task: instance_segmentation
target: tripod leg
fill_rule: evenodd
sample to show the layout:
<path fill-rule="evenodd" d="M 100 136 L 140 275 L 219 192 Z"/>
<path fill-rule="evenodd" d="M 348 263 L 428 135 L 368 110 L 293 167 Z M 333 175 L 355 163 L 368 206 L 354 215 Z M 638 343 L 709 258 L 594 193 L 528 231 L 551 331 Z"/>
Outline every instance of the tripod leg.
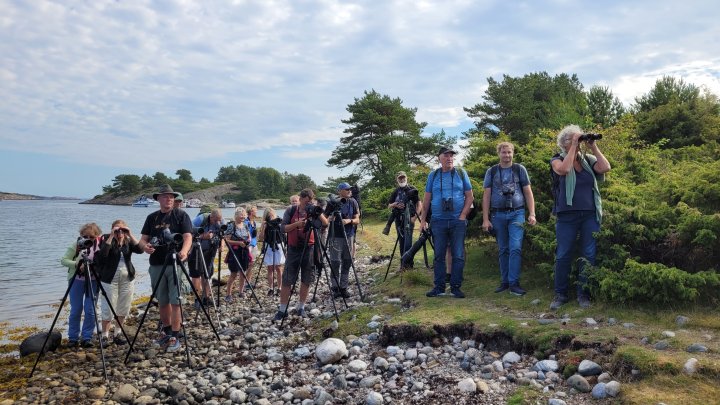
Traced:
<path fill-rule="evenodd" d="M 229 249 L 235 261 L 239 268 L 239 270 L 243 276 L 243 277 L 248 284 L 250 284 L 250 288 L 252 297 L 253 297 L 260 308 L 262 308 L 262 306 L 256 294 L 255 293 L 255 288 L 248 282 L 247 275 L 240 262 L 236 254 L 233 249 Z"/>
<path fill-rule="evenodd" d="M 216 310 L 219 310 L 221 303 L 220 303 L 222 295 L 221 294 L 221 276 L 222 254 L 222 248 L 223 240 L 221 239 L 218 244 L 218 260 L 217 283 L 217 303 Z"/>
<path fill-rule="evenodd" d="M 392 262 L 393 259 L 400 240 L 400 236 L 398 233 L 394 246 L 387 269 L 386 270 L 385 276 L 383 281 L 386 281 Z"/>
<path fill-rule="evenodd" d="M 87 294 L 89 291 L 90 299 L 93 301 L 92 310 L 95 320 L 95 324 L 99 339 L 99 343 L 101 355 L 101 359 L 103 368 L 103 372 L 105 380 L 108 381 L 107 371 L 105 358 L 104 345 L 102 341 L 102 332 L 99 319 L 96 308 L 97 301 L 95 292 L 93 288 L 91 279 L 88 275 L 85 279 L 86 296 L 83 298 L 87 298 Z M 89 263 L 86 263 L 86 268 L 90 268 Z"/>
<path fill-rule="evenodd" d="M 101 280 L 97 283 L 99 291 L 105 299 L 106 303 L 107 303 L 108 307 L 113 315 L 113 317 L 121 331 L 127 342 L 130 340 L 123 326 L 120 322 L 119 317 L 116 312 L 110 301 L 107 293 L 105 289 L 102 285 Z M 95 279 L 99 281 L 99 278 L 95 272 Z"/>
<path fill-rule="evenodd" d="M 132 340 L 129 345 L 128 351 L 123 362 L 127 364 L 129 357 L 133 350 L 135 343 L 148 312 L 152 303 L 153 298 L 155 298 L 157 290 L 161 282 L 162 282 L 164 273 L 168 263 L 165 263 L 160 272 L 160 275 L 157 280 L 153 286 L 150 298 L 144 311 L 139 323 L 135 334 Z"/>
<path fill-rule="evenodd" d="M 41 358 L 44 354 L 47 343 L 51 335 L 55 325 L 63 308 L 72 287 L 72 284 L 74 280 L 74 274 L 73 277 L 69 280 L 67 289 L 62 299 L 61 300 L 60 305 L 51 325 L 47 335 L 40 352 L 39 352 L 28 378 L 32 377 L 39 362 Z"/>
<path fill-rule="evenodd" d="M 183 335 L 185 346 L 186 357 L 187 363 L 188 368 L 192 368 L 191 363 L 189 349 L 187 341 L 187 332 L 185 326 L 184 317 L 184 313 L 181 300 L 182 298 L 180 287 L 180 280 L 177 274 L 177 255 L 174 251 L 172 254 L 173 264 L 173 278 L 180 303 L 178 305 L 180 313 L 180 325 Z M 171 310 L 171 323 L 174 316 Z M 197 292 L 192 286 L 196 296 L 197 296 Z M 171 307 L 174 304 L 170 303 Z M 177 336 L 174 337 L 177 339 Z"/>
<path fill-rule="evenodd" d="M 180 262 L 180 268 L 187 281 L 189 282 L 192 290 L 196 298 L 200 301 L 200 305 L 202 310 L 206 317 L 214 333 L 218 339 L 218 341 L 220 340 L 219 336 L 207 310 L 200 297 L 195 287 L 192 283 L 191 277 L 189 275 L 185 267 L 184 263 Z M 202 259 L 203 267 L 205 267 L 204 258 Z M 178 282 L 178 293 L 180 293 L 179 284 L 179 279 Z M 181 316 L 182 314 L 182 304 L 181 306 Z M 186 343 L 187 345 L 187 338 L 185 338 Z M 184 328 L 184 321 L 183 323 L 183 330 Z M 205 273 L 203 274 L 207 274 L 205 269 Z"/>
<path fill-rule="evenodd" d="M 331 269 L 329 273 L 332 278 L 335 282 L 338 287 L 340 286 L 340 281 L 337 277 L 337 275 L 332 272 L 331 263 L 330 259 L 327 253 L 327 246 L 323 247 L 321 241 L 321 253 L 322 255 L 320 260 L 320 264 L 321 268 L 324 268 L 323 259 L 325 260 L 328 265 Z M 345 297 L 341 295 L 344 304 L 346 309 L 350 307 L 349 306 Z M 330 295 L 333 303 L 333 307 L 335 308 L 335 298 L 331 291 Z M 336 308 L 335 311 L 336 317 L 339 322 L 339 319 Z M 331 283 L 329 280 L 328 284 L 330 287 Z M 327 277 L 327 268 L 325 268 L 326 272 Z M 329 236 L 328 239 L 332 239 Z"/>

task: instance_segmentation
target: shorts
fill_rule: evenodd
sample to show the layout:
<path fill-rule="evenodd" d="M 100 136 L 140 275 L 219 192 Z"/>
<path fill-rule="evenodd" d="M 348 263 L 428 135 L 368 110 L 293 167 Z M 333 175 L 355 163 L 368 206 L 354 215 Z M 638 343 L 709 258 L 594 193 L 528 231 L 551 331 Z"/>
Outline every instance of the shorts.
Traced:
<path fill-rule="evenodd" d="M 213 264 L 216 252 L 216 249 L 204 250 L 202 251 L 202 255 L 205 261 L 205 267 L 207 270 L 207 274 L 203 275 L 203 265 L 201 261 L 196 259 L 196 249 L 193 249 L 188 257 L 189 275 L 193 278 L 197 278 L 202 277 L 208 279 L 212 277 L 214 268 Z"/>
<path fill-rule="evenodd" d="M 114 319 L 110 306 L 111 305 L 118 317 L 125 317 L 129 314 L 134 292 L 134 281 L 129 279 L 127 268 L 123 266 L 118 268 L 111 283 L 101 283 L 107 295 L 107 299 L 104 297 L 101 298 L 101 319 L 104 321 L 110 321 Z M 110 301 L 108 305 L 108 300 Z"/>
<path fill-rule="evenodd" d="M 314 281 L 314 264 L 312 260 L 311 261 L 314 250 L 313 245 L 308 245 L 303 255 L 303 247 L 296 247 L 288 246 L 288 250 L 287 259 L 282 277 L 282 282 L 283 286 L 291 286 L 295 284 L 299 273 L 302 284 L 312 284 Z"/>
<path fill-rule="evenodd" d="M 160 306 L 163 306 L 169 304 L 180 305 L 180 298 L 178 294 L 178 287 L 175 283 L 175 279 L 173 276 L 174 267 L 170 264 L 165 267 L 165 271 L 161 273 L 164 266 L 162 265 L 149 265 L 149 272 L 151 279 L 151 284 L 154 289 L 157 284 L 157 288 L 154 292 Z M 182 276 L 180 268 L 178 270 L 179 274 L 177 280 L 181 282 L 180 277 Z"/>
<path fill-rule="evenodd" d="M 285 256 L 281 248 L 276 250 L 269 247 L 265 250 L 265 254 L 263 262 L 266 266 L 271 266 L 282 265 L 286 262 Z"/>

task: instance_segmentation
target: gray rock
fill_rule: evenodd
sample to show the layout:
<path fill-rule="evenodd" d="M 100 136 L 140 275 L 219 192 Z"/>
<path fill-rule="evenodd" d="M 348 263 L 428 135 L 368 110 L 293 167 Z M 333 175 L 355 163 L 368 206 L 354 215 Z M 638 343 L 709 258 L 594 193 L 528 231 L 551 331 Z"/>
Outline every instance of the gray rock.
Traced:
<path fill-rule="evenodd" d="M 295 399 L 304 400 L 312 398 L 312 391 L 309 389 L 305 387 L 301 387 L 296 389 L 292 392 L 293 394 L 293 398 Z"/>
<path fill-rule="evenodd" d="M 662 336 L 665 338 L 673 338 L 676 336 L 675 332 L 666 330 L 662 332 Z"/>
<path fill-rule="evenodd" d="M 567 385 L 575 389 L 580 392 L 586 393 L 591 391 L 590 385 L 586 379 L 582 376 L 578 374 L 575 374 L 566 380 Z"/>
<path fill-rule="evenodd" d="M 556 398 L 552 398 L 548 400 L 548 405 L 567 405 L 566 402 L 560 399 Z"/>
<path fill-rule="evenodd" d="M 371 388 L 376 385 L 382 383 L 382 378 L 379 376 L 369 376 L 364 378 L 360 381 L 359 386 L 362 388 Z"/>
<path fill-rule="evenodd" d="M 473 379 L 471 378 L 467 378 L 458 382 L 457 386 L 460 391 L 466 393 L 473 393 L 477 391 L 477 385 Z"/>
<path fill-rule="evenodd" d="M 247 394 L 242 390 L 236 390 L 232 392 L 231 393 L 228 399 L 234 403 L 244 403 L 247 399 Z"/>
<path fill-rule="evenodd" d="M 376 357 L 374 360 L 373 364 L 376 369 L 385 370 L 387 370 L 389 366 L 389 362 L 385 359 L 381 357 Z"/>
<path fill-rule="evenodd" d="M 359 372 L 364 371 L 367 367 L 367 363 L 361 360 L 357 359 L 352 361 L 347 365 L 348 370 L 352 372 Z"/>
<path fill-rule="evenodd" d="M 555 319 L 538 319 L 538 323 L 541 325 L 547 325 L 552 324 L 558 321 Z"/>
<path fill-rule="evenodd" d="M 617 324 L 618 322 L 616 318 L 612 318 L 612 317 L 608 319 L 608 325 L 613 326 Z"/>
<path fill-rule="evenodd" d="M 268 361 L 279 362 L 283 360 L 284 359 L 284 355 L 282 353 L 274 352 L 269 354 L 268 355 Z"/>
<path fill-rule="evenodd" d="M 424 383 L 420 381 L 414 381 L 410 390 L 412 392 L 420 392 L 424 390 Z"/>
<path fill-rule="evenodd" d="M 620 394 L 621 385 L 619 382 L 615 381 L 611 381 L 607 383 L 606 383 L 605 387 L 606 393 L 607 391 L 608 396 L 615 397 Z"/>
<path fill-rule="evenodd" d="M 397 346 L 388 346 L 386 349 L 386 353 L 391 356 L 393 356 L 397 355 L 400 350 L 401 349 Z"/>
<path fill-rule="evenodd" d="M 534 306 L 535 306 L 539 305 L 542 301 L 541 300 L 536 298 L 536 299 L 533 300 L 529 303 Z"/>
<path fill-rule="evenodd" d="M 128 403 L 132 402 L 134 398 L 138 396 L 139 390 L 134 386 L 130 384 L 123 384 L 117 389 L 111 398 L 113 401 L 120 402 Z"/>
<path fill-rule="evenodd" d="M 367 324 L 368 329 L 369 328 L 372 329 L 376 329 L 380 327 L 380 323 L 376 321 L 372 321 Z"/>
<path fill-rule="evenodd" d="M 334 403 L 334 397 L 326 391 L 321 389 L 315 399 L 314 404 L 317 405 L 325 405 L 327 402 Z"/>
<path fill-rule="evenodd" d="M 707 352 L 707 347 L 701 344 L 697 343 L 692 343 L 686 350 L 691 353 L 703 352 Z"/>
<path fill-rule="evenodd" d="M 694 374 L 697 371 L 698 361 L 696 358 L 689 358 L 684 365 L 683 370 L 684 373 L 690 375 Z"/>
<path fill-rule="evenodd" d="M 686 325 L 689 321 L 689 318 L 685 316 L 679 315 L 678 315 L 675 320 L 676 325 L 680 327 L 682 327 Z"/>
<path fill-rule="evenodd" d="M 414 360 L 418 357 L 418 353 L 417 349 L 413 348 L 406 350 L 405 353 L 405 359 L 410 360 Z"/>
<path fill-rule="evenodd" d="M 607 397 L 608 395 L 606 391 L 606 384 L 604 383 L 597 383 L 592 389 L 592 397 L 595 399 L 603 399 Z"/>
<path fill-rule="evenodd" d="M 669 347 L 669 343 L 665 340 L 661 340 L 655 343 L 654 347 L 657 350 L 665 350 Z"/>
<path fill-rule="evenodd" d="M 316 358 L 323 364 L 328 364 L 337 362 L 342 358 L 348 356 L 348 351 L 343 341 L 336 338 L 328 338 L 318 345 L 315 352 Z"/>
<path fill-rule="evenodd" d="M 341 374 L 334 376 L 333 381 L 333 383 L 332 381 L 334 387 L 338 389 L 343 390 L 347 389 L 348 384 L 345 376 Z"/>
<path fill-rule="evenodd" d="M 585 322 L 588 326 L 595 326 L 599 323 L 592 318 L 587 318 L 586 317 Z"/>
<path fill-rule="evenodd" d="M 170 397 L 175 397 L 186 392 L 188 386 L 181 382 L 177 381 L 173 381 L 172 383 L 168 384 L 167 389 L 168 395 L 172 396 Z"/>
<path fill-rule="evenodd" d="M 635 326 L 635 324 L 630 322 L 625 322 L 627 323 L 623 323 L 623 327 L 630 329 L 630 328 L 634 328 Z"/>
<path fill-rule="evenodd" d="M 515 363 L 521 360 L 521 358 L 518 354 L 513 351 L 507 353 L 503 356 L 502 361 L 505 363 Z"/>
<path fill-rule="evenodd" d="M 493 369 L 498 372 L 502 372 L 504 369 L 502 361 L 498 360 L 497 360 L 492 363 L 492 365 Z"/>
<path fill-rule="evenodd" d="M 550 371 L 557 371 L 559 367 L 558 362 L 554 360 L 541 360 L 543 361 L 538 361 L 533 367 L 532 369 L 537 371 L 541 371 L 545 372 Z"/>
<path fill-rule="evenodd" d="M 605 372 L 601 374 L 600 374 L 598 378 L 598 382 L 602 382 L 607 384 L 607 383 L 611 381 L 612 379 L 609 373 Z"/>
<path fill-rule="evenodd" d="M 308 347 L 303 346 L 303 347 L 296 348 L 294 351 L 295 356 L 299 357 L 304 358 L 310 357 L 312 353 Z"/>
<path fill-rule="evenodd" d="M 587 376 L 598 375 L 602 373 L 602 369 L 600 365 L 590 360 L 583 360 L 578 367 L 578 373 L 582 376 Z"/>
<path fill-rule="evenodd" d="M 379 405 L 384 403 L 384 401 L 383 396 L 379 393 L 374 391 L 370 391 L 372 392 L 369 392 L 366 398 L 365 404 L 368 405 Z"/>

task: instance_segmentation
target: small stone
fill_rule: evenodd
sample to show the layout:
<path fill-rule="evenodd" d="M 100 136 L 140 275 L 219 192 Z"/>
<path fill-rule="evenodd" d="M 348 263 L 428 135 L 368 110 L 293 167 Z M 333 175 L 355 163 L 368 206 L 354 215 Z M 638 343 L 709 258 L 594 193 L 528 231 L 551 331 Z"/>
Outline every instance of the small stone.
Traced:
<path fill-rule="evenodd" d="M 666 338 L 674 338 L 676 336 L 675 332 L 671 331 L 663 331 L 662 334 L 663 337 Z"/>
<path fill-rule="evenodd" d="M 586 393 L 591 391 L 590 385 L 586 379 L 582 376 L 578 374 L 575 374 L 566 380 L 567 385 L 575 389 L 580 392 Z"/>
<path fill-rule="evenodd" d="M 606 387 L 606 383 L 597 383 L 592 389 L 592 397 L 595 399 L 603 399 L 607 397 Z"/>
<path fill-rule="evenodd" d="M 630 329 L 630 328 L 634 328 L 635 326 L 635 324 L 630 322 L 625 322 L 627 323 L 623 323 L 623 327 Z"/>
<path fill-rule="evenodd" d="M 337 362 L 342 358 L 348 356 L 348 351 L 345 344 L 342 340 L 335 338 L 328 338 L 318 345 L 315 352 L 316 358 L 323 364 L 328 364 Z"/>
<path fill-rule="evenodd" d="M 302 347 L 296 348 L 294 351 L 295 356 L 303 358 L 306 358 L 311 356 L 311 352 L 309 348 L 308 348 L 304 346 Z"/>
<path fill-rule="evenodd" d="M 612 326 L 616 325 L 618 321 L 617 320 L 616 318 L 612 318 L 612 317 L 608 319 L 608 325 Z"/>
<path fill-rule="evenodd" d="M 413 360 L 417 358 L 418 356 L 418 352 L 416 348 L 410 348 L 412 349 L 408 349 L 405 353 L 405 358 L 408 360 Z"/>
<path fill-rule="evenodd" d="M 668 342 L 664 340 L 661 340 L 655 343 L 654 347 L 657 350 L 665 350 L 669 347 L 669 343 Z"/>
<path fill-rule="evenodd" d="M 708 349 L 705 346 L 698 343 L 694 343 L 690 345 L 686 350 L 691 353 L 702 352 L 707 352 Z"/>
<path fill-rule="evenodd" d="M 505 363 L 515 363 L 521 360 L 521 358 L 518 354 L 513 351 L 507 353 L 503 356 L 502 361 Z"/>
<path fill-rule="evenodd" d="M 333 386 L 338 389 L 343 390 L 347 389 L 348 384 L 345 376 L 341 374 L 337 375 L 333 378 Z"/>
<path fill-rule="evenodd" d="M 367 324 L 368 329 L 369 328 L 372 329 L 376 329 L 380 327 L 380 323 L 376 321 L 372 321 Z"/>
<path fill-rule="evenodd" d="M 599 323 L 592 318 L 587 318 L 586 317 L 585 322 L 588 326 L 595 326 Z"/>
<path fill-rule="evenodd" d="M 105 396 L 106 392 L 106 388 L 102 386 L 98 387 L 96 387 L 91 389 L 87 391 L 87 394 L 88 398 L 95 399 L 101 399 Z"/>
<path fill-rule="evenodd" d="M 548 400 L 548 405 L 567 405 L 566 402 L 560 399 L 556 398 L 552 398 Z"/>
<path fill-rule="evenodd" d="M 312 393 L 309 389 L 304 387 L 296 388 L 293 392 L 293 398 L 296 399 L 303 400 L 312 398 Z"/>
<path fill-rule="evenodd" d="M 118 388 L 113 395 L 111 399 L 116 402 L 132 402 L 135 397 L 139 394 L 139 390 L 131 384 L 124 384 Z"/>
<path fill-rule="evenodd" d="M 371 388 L 376 385 L 382 383 L 382 380 L 380 376 L 369 376 L 364 378 L 360 381 L 359 386 L 362 388 Z"/>
<path fill-rule="evenodd" d="M 688 317 L 680 315 L 678 315 L 675 320 L 676 325 L 680 327 L 682 327 L 686 325 L 688 323 L 689 319 Z"/>
<path fill-rule="evenodd" d="M 536 298 L 536 299 L 533 300 L 529 303 L 534 306 L 535 306 L 539 305 L 542 301 L 541 300 Z"/>
<path fill-rule="evenodd" d="M 324 390 L 320 390 L 320 391 L 316 397 L 314 403 L 316 405 L 324 405 L 329 402 L 334 404 L 334 397 L 326 391 Z"/>
<path fill-rule="evenodd" d="M 376 357 L 373 363 L 373 364 L 376 369 L 387 370 L 389 366 L 389 362 L 385 359 L 381 357 Z"/>
<path fill-rule="evenodd" d="M 498 372 L 502 372 L 504 369 L 504 367 L 502 361 L 498 360 L 497 360 L 492 363 L 492 365 L 493 369 Z"/>
<path fill-rule="evenodd" d="M 583 360 L 578 367 L 578 372 L 581 376 L 585 376 L 598 375 L 602 373 L 602 368 L 596 363 L 590 360 Z"/>
<path fill-rule="evenodd" d="M 541 371 L 545 372 L 550 371 L 557 371 L 559 367 L 558 362 L 554 360 L 543 360 L 539 361 L 534 365 L 532 369 L 536 371 Z"/>
<path fill-rule="evenodd" d="M 605 389 L 606 391 L 608 396 L 615 397 L 620 394 L 621 385 L 619 382 L 615 381 L 611 381 L 607 383 L 606 382 Z"/>
<path fill-rule="evenodd" d="M 697 371 L 698 361 L 696 358 L 689 358 L 684 365 L 683 370 L 684 373 L 690 375 L 694 374 Z"/>
<path fill-rule="evenodd" d="M 365 404 L 368 405 L 379 405 L 384 403 L 384 401 L 383 396 L 379 393 L 374 391 L 370 391 L 372 392 L 369 392 L 366 398 Z"/>
<path fill-rule="evenodd" d="M 488 393 L 490 389 L 488 385 L 485 381 L 484 381 L 481 380 L 476 383 L 477 390 L 481 392 L 482 393 Z"/>
<path fill-rule="evenodd" d="M 367 367 L 367 363 L 361 360 L 357 359 L 350 362 L 347 367 L 349 371 L 355 372 L 359 372 L 364 371 Z"/>
<path fill-rule="evenodd" d="M 601 374 L 600 375 L 598 378 L 598 382 L 602 382 L 607 384 L 607 383 L 611 381 L 612 379 L 609 373 L 605 372 Z"/>
<path fill-rule="evenodd" d="M 467 378 L 458 382 L 457 386 L 460 391 L 462 392 L 469 393 L 476 392 L 477 388 L 477 384 L 475 382 L 472 378 Z"/>
<path fill-rule="evenodd" d="M 244 403 L 247 399 L 247 395 L 244 391 L 240 390 L 236 390 L 232 392 L 231 393 L 228 399 L 234 403 Z"/>

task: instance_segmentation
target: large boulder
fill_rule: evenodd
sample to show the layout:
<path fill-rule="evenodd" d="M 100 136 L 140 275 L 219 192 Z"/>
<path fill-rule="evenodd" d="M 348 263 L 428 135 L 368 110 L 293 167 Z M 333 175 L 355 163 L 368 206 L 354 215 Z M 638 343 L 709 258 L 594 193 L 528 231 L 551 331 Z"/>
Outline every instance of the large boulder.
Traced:
<path fill-rule="evenodd" d="M 32 353 L 39 353 L 42 349 L 44 342 L 48 336 L 48 332 L 44 331 L 33 334 L 22 341 L 19 347 L 20 356 L 26 356 Z M 61 332 L 53 331 L 50 335 L 50 337 L 47 341 L 44 352 L 51 351 L 55 351 L 60 346 L 62 338 Z"/>
<path fill-rule="evenodd" d="M 328 338 L 318 345 L 315 352 L 317 359 L 323 364 L 328 364 L 337 362 L 342 358 L 348 356 L 348 351 L 345 344 L 342 340 L 335 338 Z"/>

